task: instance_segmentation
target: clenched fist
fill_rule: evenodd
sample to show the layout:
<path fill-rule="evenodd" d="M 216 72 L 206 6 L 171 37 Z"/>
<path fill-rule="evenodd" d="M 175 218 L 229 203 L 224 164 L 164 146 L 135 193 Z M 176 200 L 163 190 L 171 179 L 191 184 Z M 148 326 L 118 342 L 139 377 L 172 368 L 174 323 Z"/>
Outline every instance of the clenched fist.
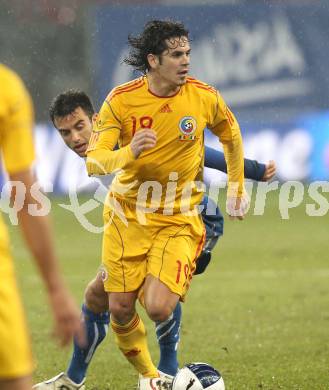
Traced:
<path fill-rule="evenodd" d="M 156 133 L 151 129 L 139 129 L 134 135 L 130 144 L 130 146 L 135 158 L 137 159 L 143 151 L 148 150 L 152 148 L 156 145 Z"/>

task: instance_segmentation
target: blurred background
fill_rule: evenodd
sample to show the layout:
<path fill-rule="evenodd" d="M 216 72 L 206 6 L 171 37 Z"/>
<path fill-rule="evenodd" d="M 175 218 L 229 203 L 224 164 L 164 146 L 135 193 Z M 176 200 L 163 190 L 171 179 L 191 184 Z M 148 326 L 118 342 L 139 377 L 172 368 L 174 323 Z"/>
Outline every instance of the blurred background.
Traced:
<path fill-rule="evenodd" d="M 152 18 L 174 18 L 183 21 L 190 30 L 192 41 L 192 75 L 218 88 L 240 122 L 244 138 L 246 156 L 265 162 L 273 158 L 277 163 L 279 180 L 298 180 L 305 181 L 329 179 L 329 118 L 328 101 L 329 79 L 329 4 L 327 0 L 290 0 L 280 1 L 240 0 L 122 1 L 90 0 L 2 0 L 0 7 L 0 61 L 10 66 L 22 76 L 33 97 L 36 113 L 37 170 L 40 182 L 52 182 L 56 193 L 67 193 L 69 176 L 61 174 L 63 166 L 71 166 L 72 175 L 80 176 L 82 188 L 89 185 L 83 165 L 73 153 L 65 149 L 63 143 L 49 122 L 48 109 L 51 100 L 59 93 L 69 88 L 80 88 L 91 96 L 97 111 L 112 87 L 138 76 L 121 62 L 127 52 L 127 34 L 140 32 L 145 22 Z M 218 141 L 207 133 L 207 143 L 217 148 Z M 207 174 L 211 179 L 213 172 L 208 170 Z"/>

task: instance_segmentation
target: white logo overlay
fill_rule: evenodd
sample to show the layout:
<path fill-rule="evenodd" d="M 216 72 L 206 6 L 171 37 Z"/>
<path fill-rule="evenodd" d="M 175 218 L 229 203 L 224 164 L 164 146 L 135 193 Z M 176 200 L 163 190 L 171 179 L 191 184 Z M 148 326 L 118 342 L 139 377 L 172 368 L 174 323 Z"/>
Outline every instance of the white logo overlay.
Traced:
<path fill-rule="evenodd" d="M 109 189 L 115 176 L 121 174 L 123 170 L 116 170 L 110 175 L 105 175 L 106 172 L 102 166 L 98 161 L 93 160 L 93 164 L 97 164 L 100 170 L 104 172 L 104 176 L 100 176 L 95 182 L 96 186 L 96 190 L 90 199 L 81 204 L 79 200 L 79 193 L 83 192 L 77 180 L 73 178 L 72 179 L 69 184 L 68 194 L 70 202 L 69 204 L 59 204 L 59 206 L 73 213 L 81 225 L 88 231 L 97 234 L 102 233 L 106 228 L 106 226 L 112 222 L 114 216 L 117 215 L 126 226 L 128 226 L 128 222 L 126 218 L 123 210 L 120 204 Z M 106 225 L 102 224 L 98 226 L 94 224 L 88 219 L 87 214 L 97 209 L 100 205 L 104 208 L 104 205 L 108 206 L 110 215 L 108 223 Z M 127 186 L 115 186 L 115 192 L 123 197 L 138 181 L 135 181 Z"/>
<path fill-rule="evenodd" d="M 209 197 L 217 201 L 221 191 L 226 191 L 227 182 L 210 181 L 209 188 L 205 187 L 204 183 L 198 182 L 187 183 L 183 189 L 180 198 L 179 210 L 177 210 L 177 201 L 176 197 L 178 173 L 173 171 L 169 176 L 169 180 L 165 189 L 158 181 L 147 181 L 140 184 L 136 180 L 124 186 L 116 184 L 117 180 L 111 184 L 110 191 L 107 184 L 103 181 L 99 181 L 93 194 L 88 191 L 88 199 L 81 204 L 79 194 L 83 188 L 79 187 L 76 179 L 71 181 L 68 195 L 69 203 L 59 203 L 59 207 L 63 208 L 73 214 L 83 228 L 92 233 L 97 234 L 103 233 L 107 225 L 112 223 L 114 217 L 119 218 L 123 224 L 128 227 L 128 221 L 119 200 L 128 195 L 132 188 L 137 192 L 136 207 L 136 217 L 139 223 L 147 224 L 147 215 L 155 212 L 170 215 L 179 212 L 188 216 L 194 216 L 203 212 L 209 215 L 215 215 L 216 211 L 209 202 L 206 211 L 203 205 L 191 205 L 192 192 L 207 192 Z M 266 182 L 259 182 L 245 181 L 245 193 L 238 201 L 235 190 L 239 187 L 232 182 L 229 188 L 226 205 L 226 210 L 229 215 L 235 217 L 241 217 L 245 215 L 263 216 L 269 192 L 273 192 L 278 198 L 278 208 L 282 219 L 286 220 L 290 219 L 290 211 L 300 206 L 305 207 L 306 215 L 312 217 L 321 217 L 327 215 L 329 210 L 329 181 L 316 181 L 306 184 L 300 181 L 287 181 L 282 183 L 278 181 Z M 35 182 L 27 194 L 27 190 L 22 182 L 8 181 L 2 188 L 0 205 L 3 213 L 7 214 L 12 225 L 18 225 L 18 214 L 25 206 L 31 216 L 44 216 L 50 213 L 52 202 L 45 194 L 53 192 L 53 184 L 49 183 L 41 189 L 39 183 Z M 109 220 L 106 226 L 102 223 L 102 210 L 105 204 L 109 213 Z M 100 207 L 98 224 L 92 222 L 91 212 L 95 212 Z M 109 184 L 113 180 L 114 174 L 105 178 Z M 253 207 L 250 206 L 249 198 L 253 198 Z M 120 176 L 122 170 L 115 173 Z M 31 204 L 26 204 L 28 198 Z M 306 196 L 308 200 L 304 202 Z"/>

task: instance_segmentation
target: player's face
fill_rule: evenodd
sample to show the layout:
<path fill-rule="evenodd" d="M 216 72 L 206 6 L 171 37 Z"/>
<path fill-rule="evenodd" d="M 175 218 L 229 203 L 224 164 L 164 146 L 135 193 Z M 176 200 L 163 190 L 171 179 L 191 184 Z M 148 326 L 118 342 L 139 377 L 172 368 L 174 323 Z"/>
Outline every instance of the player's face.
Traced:
<path fill-rule="evenodd" d="M 162 80 L 174 85 L 180 86 L 186 83 L 186 79 L 189 71 L 190 61 L 190 56 L 191 50 L 189 42 L 187 37 L 177 37 L 166 40 L 167 45 L 168 49 L 163 52 L 160 57 L 160 61 L 158 67 L 157 66 L 158 73 Z"/>
<path fill-rule="evenodd" d="M 75 152 L 81 157 L 85 157 L 88 145 L 92 130 L 92 121 L 80 106 L 74 110 L 74 111 L 67 115 L 63 117 L 55 117 L 55 125 L 64 141 L 67 146 Z"/>

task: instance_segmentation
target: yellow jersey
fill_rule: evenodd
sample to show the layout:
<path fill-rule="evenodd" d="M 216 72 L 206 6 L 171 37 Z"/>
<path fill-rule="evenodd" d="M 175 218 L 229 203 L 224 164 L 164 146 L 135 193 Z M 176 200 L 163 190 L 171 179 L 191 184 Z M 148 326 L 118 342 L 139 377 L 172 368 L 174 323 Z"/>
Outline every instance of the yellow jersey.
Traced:
<path fill-rule="evenodd" d="M 145 205 L 156 208 L 155 212 L 171 211 L 177 213 L 191 209 L 201 201 L 203 195 L 198 184 L 203 181 L 204 143 L 204 130 L 207 126 L 220 140 L 223 144 L 228 167 L 229 182 L 239 183 L 239 195 L 243 192 L 244 171 L 242 142 L 239 125 L 235 118 L 216 89 L 192 77 L 188 77 L 186 82 L 175 95 L 167 97 L 156 96 L 149 90 L 147 77 L 144 76 L 113 89 L 107 97 L 101 108 L 98 118 L 94 126 L 87 153 L 87 168 L 89 174 L 107 174 L 121 168 L 113 183 L 111 190 L 115 196 L 135 205 L 141 199 L 146 200 Z M 129 145 L 136 131 L 142 128 L 150 128 L 156 132 L 157 140 L 155 147 L 143 152 L 136 160 Z M 120 150 L 113 150 L 118 142 Z M 142 191 L 148 191 L 147 196 L 143 195 Z M 154 201 L 154 193 L 159 201 Z M 150 198 L 153 190 L 153 200 Z"/>
<path fill-rule="evenodd" d="M 17 74 L 1 63 L 0 66 L 0 151 L 6 171 L 10 174 L 26 170 L 31 166 L 35 156 L 34 152 L 32 131 L 33 121 L 33 110 L 31 98 L 23 83 Z M 7 236 L 6 230 L 0 215 L 0 244 L 3 243 Z"/>

